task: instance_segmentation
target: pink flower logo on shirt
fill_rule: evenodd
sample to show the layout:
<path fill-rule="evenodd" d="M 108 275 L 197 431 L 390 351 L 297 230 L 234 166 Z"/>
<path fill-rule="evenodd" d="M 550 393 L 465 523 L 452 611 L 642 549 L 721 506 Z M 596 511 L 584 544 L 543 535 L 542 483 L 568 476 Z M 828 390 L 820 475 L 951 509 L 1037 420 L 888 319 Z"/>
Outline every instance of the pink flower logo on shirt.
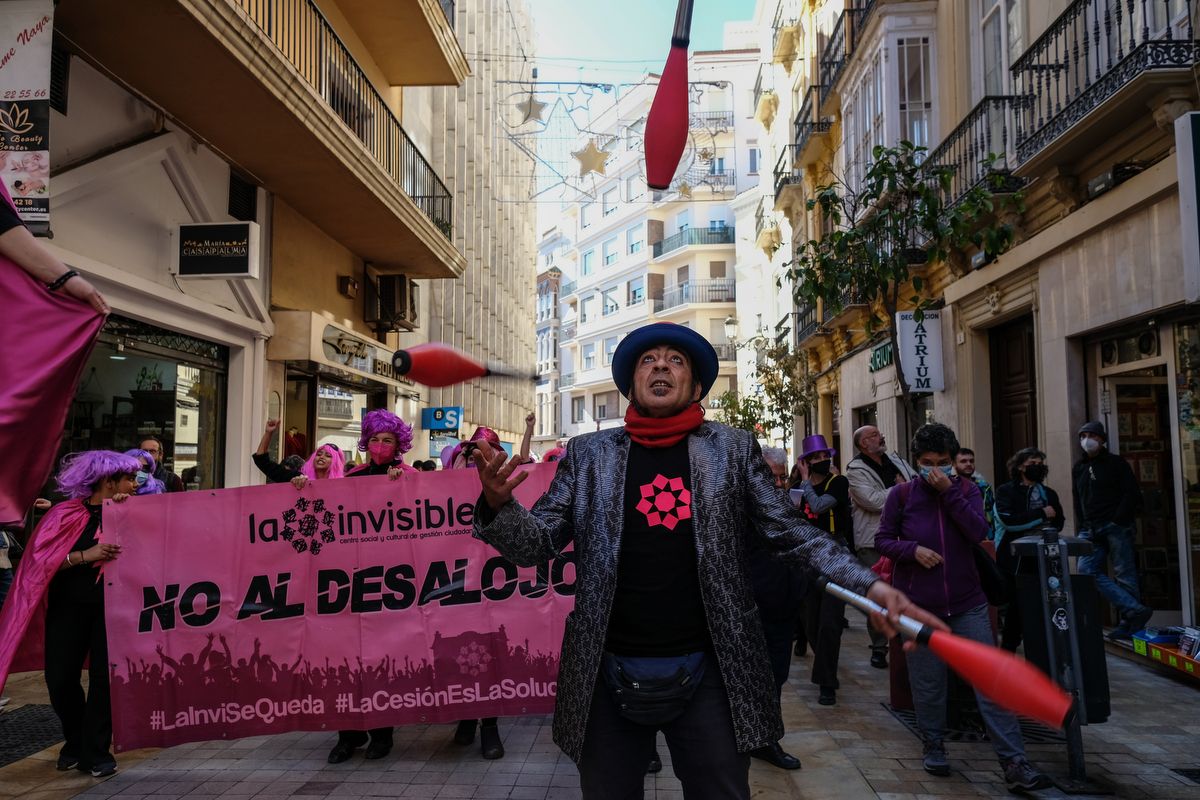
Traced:
<path fill-rule="evenodd" d="M 640 487 L 641 499 L 635 508 L 644 514 L 650 526 L 662 526 L 673 531 L 681 521 L 691 518 L 690 502 L 692 493 L 686 489 L 682 478 L 667 478 L 659 473 L 653 481 Z"/>

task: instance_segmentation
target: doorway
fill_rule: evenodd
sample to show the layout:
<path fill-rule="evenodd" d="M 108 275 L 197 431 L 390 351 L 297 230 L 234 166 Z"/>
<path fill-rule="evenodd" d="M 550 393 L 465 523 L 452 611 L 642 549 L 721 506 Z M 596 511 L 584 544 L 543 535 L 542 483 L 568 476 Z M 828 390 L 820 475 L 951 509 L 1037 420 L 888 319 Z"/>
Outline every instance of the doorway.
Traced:
<path fill-rule="evenodd" d="M 1110 411 L 1106 421 L 1110 436 L 1110 449 L 1123 457 L 1131 466 L 1141 491 L 1142 509 L 1137 516 L 1135 545 L 1142 602 L 1155 610 L 1154 624 L 1179 624 L 1182 618 L 1178 530 L 1176 512 L 1169 389 L 1166 365 L 1106 378 L 1105 385 Z"/>
<path fill-rule="evenodd" d="M 992 479 L 998 483 L 1007 474 L 1007 459 L 1025 447 L 1038 446 L 1036 367 L 1033 316 L 1026 315 L 989 331 L 990 366 L 992 391 L 993 453 Z"/>

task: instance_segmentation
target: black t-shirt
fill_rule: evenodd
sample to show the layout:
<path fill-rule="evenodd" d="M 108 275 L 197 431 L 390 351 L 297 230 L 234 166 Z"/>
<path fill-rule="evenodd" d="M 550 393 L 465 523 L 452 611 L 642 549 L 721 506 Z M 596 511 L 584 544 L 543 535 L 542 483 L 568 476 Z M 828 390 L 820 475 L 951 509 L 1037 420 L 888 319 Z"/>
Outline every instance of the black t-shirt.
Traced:
<path fill-rule="evenodd" d="M 300 475 L 301 473 L 276 462 L 267 454 L 254 453 L 251 458 L 260 471 L 273 483 L 285 483 Z"/>
<path fill-rule="evenodd" d="M 889 489 L 895 484 L 896 478 L 900 476 L 900 472 L 887 454 L 883 455 L 879 463 L 864 455 L 860 454 L 855 458 L 861 461 L 873 470 L 881 480 L 885 489 Z"/>
<path fill-rule="evenodd" d="M 853 542 L 853 526 L 848 479 L 842 475 L 836 475 L 821 481 L 811 480 L 813 491 L 819 496 L 831 495 L 837 499 L 837 504 L 818 514 L 808 513 L 815 526 L 831 534 L 840 541 L 848 545 Z"/>
<path fill-rule="evenodd" d="M 625 486 L 624 531 L 618 560 L 617 583 L 608 632 L 607 650 L 622 656 L 671 656 L 708 650 L 711 646 L 699 580 L 694 528 L 691 517 L 690 472 L 687 438 L 672 447 L 650 449 L 634 443 L 630 447 Z"/>
<path fill-rule="evenodd" d="M 6 202 L 0 199 L 0 235 L 14 228 L 24 224 L 15 210 Z"/>
<path fill-rule="evenodd" d="M 50 603 L 81 603 L 94 604 L 103 602 L 102 584 L 98 579 L 99 575 L 98 568 L 93 564 L 82 564 L 60 569 L 52 579 L 48 590 Z M 96 536 L 101 522 L 101 505 L 85 504 L 90 516 L 88 523 L 69 552 L 77 554 L 97 544 Z M 74 554 L 71 558 L 72 563 L 78 563 L 79 556 Z"/>

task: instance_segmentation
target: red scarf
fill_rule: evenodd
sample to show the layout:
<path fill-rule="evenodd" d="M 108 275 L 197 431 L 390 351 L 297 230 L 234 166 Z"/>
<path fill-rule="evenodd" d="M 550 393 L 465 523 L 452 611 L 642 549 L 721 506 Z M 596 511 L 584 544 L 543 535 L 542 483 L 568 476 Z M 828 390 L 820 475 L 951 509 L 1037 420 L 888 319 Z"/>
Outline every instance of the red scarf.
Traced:
<path fill-rule="evenodd" d="M 630 405 L 625 416 L 625 429 L 633 441 L 648 448 L 664 448 L 673 446 L 681 441 L 704 422 L 703 408 L 697 403 L 692 403 L 687 408 L 673 416 L 664 418 L 655 418 L 643 416 Z"/>

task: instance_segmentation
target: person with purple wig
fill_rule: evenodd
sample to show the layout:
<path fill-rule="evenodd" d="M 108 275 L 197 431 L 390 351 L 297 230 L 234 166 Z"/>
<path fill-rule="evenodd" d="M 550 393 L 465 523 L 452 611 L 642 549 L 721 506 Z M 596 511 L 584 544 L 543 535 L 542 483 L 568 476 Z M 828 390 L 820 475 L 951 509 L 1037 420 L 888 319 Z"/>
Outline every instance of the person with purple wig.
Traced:
<path fill-rule="evenodd" d="M 416 469 L 404 463 L 401 456 L 412 448 L 413 428 L 396 415 L 384 409 L 375 409 L 365 414 L 357 450 L 370 454 L 368 462 L 345 473 L 346 477 L 367 477 L 385 475 L 395 481 L 406 472 L 416 473 Z M 373 760 L 385 757 L 391 750 L 393 743 L 393 728 L 389 726 L 368 730 L 339 730 L 337 742 L 330 752 L 327 759 L 330 764 L 341 763 L 349 759 L 357 748 L 367 744 L 365 758 Z"/>
<path fill-rule="evenodd" d="M 51 704 L 62 725 L 65 742 L 56 763 L 60 771 L 79 769 L 99 778 L 116 773 L 117 765 L 110 751 L 112 730 L 103 590 L 97 567 L 120 556 L 120 545 L 101 540 L 101 506 L 108 498 L 120 503 L 137 490 L 136 476 L 143 466 L 136 457 L 110 451 L 88 451 L 65 456 L 56 479 L 60 491 L 69 499 L 51 509 L 31 536 L 15 579 L 11 597 L 0 612 L 0 690 L 11 669 L 37 668 L 26 659 L 40 650 L 36 638 L 44 635 L 44 673 Z M 86 696 L 79 679 L 86 660 L 90 679 Z M 44 614 L 44 629 L 36 622 Z"/>
<path fill-rule="evenodd" d="M 153 456 L 147 451 L 135 448 L 125 451 L 125 455 L 138 459 L 141 466 L 134 479 L 137 485 L 136 495 L 150 495 L 166 493 L 167 489 L 165 483 L 155 477 L 156 462 Z"/>

